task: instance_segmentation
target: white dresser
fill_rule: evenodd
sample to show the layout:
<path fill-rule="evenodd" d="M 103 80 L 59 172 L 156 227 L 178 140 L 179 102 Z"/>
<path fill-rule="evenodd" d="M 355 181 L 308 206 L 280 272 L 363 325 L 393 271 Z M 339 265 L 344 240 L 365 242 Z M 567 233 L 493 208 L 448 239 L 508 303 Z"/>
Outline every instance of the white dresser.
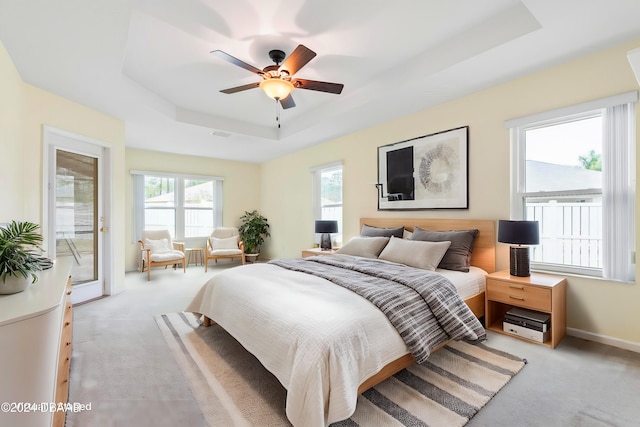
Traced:
<path fill-rule="evenodd" d="M 60 258 L 54 262 L 54 267 L 38 274 L 39 278 L 38 282 L 29 286 L 25 291 L 11 295 L 0 295 L 0 402 L 3 406 L 0 412 L 0 426 L 35 427 L 64 425 L 64 413 L 56 413 L 40 409 L 34 412 L 25 412 L 26 408 L 34 403 L 68 402 L 68 381 L 71 352 L 72 320 L 70 274 L 72 264 L 70 258 Z"/>

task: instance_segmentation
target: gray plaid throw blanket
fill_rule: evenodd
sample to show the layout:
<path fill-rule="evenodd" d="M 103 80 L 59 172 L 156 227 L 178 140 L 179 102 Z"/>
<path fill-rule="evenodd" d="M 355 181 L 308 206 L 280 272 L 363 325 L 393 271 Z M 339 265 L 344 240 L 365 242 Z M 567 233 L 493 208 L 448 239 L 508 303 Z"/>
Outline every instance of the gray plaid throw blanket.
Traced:
<path fill-rule="evenodd" d="M 275 260 L 269 262 L 287 269 L 306 273 L 321 277 L 346 288 L 369 300 L 384 313 L 406 343 L 417 363 L 424 363 L 434 348 L 450 339 L 480 342 L 486 338 L 486 332 L 478 320 L 461 298 L 450 281 L 438 273 L 397 264 L 382 262 L 375 259 L 357 258 L 341 255 L 317 256 L 307 258 Z"/>

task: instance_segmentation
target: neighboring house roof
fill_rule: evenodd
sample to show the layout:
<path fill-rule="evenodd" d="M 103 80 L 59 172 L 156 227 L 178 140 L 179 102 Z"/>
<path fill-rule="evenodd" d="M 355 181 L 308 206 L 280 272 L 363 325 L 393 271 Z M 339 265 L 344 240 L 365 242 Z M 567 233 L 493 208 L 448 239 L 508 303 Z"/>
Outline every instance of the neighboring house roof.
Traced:
<path fill-rule="evenodd" d="M 580 166 L 561 165 L 548 163 L 537 161 L 528 160 L 526 163 L 527 177 L 526 175 L 527 188 L 527 192 L 570 190 L 583 189 L 602 188 L 602 171 L 590 170 Z"/>

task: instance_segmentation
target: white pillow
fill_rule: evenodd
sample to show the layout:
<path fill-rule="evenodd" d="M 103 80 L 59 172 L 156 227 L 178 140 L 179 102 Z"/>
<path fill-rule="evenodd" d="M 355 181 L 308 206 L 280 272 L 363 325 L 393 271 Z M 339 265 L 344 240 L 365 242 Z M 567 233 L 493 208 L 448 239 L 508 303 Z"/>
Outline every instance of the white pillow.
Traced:
<path fill-rule="evenodd" d="M 211 245 L 214 250 L 229 249 L 238 249 L 238 236 L 233 236 L 228 238 L 219 238 L 211 237 Z"/>
<path fill-rule="evenodd" d="M 354 237 L 337 251 L 336 253 L 369 258 L 377 258 L 378 256 L 389 240 L 389 237 Z"/>
<path fill-rule="evenodd" d="M 169 240 L 165 238 L 157 240 L 145 239 L 145 248 L 149 248 L 151 254 L 162 254 L 170 252 L 173 250 L 169 244 Z"/>
<path fill-rule="evenodd" d="M 378 258 L 381 259 L 427 270 L 434 271 L 444 256 L 451 243 L 450 241 L 436 242 L 419 241 L 409 240 L 392 237 Z"/>

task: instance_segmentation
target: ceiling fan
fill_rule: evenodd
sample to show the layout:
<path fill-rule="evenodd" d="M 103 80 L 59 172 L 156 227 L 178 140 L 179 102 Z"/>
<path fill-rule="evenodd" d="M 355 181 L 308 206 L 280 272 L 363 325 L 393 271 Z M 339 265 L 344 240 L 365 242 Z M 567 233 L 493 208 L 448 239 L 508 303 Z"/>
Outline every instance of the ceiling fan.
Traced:
<path fill-rule="evenodd" d="M 263 80 L 258 82 L 221 90 L 222 93 L 230 94 L 258 87 L 262 88 L 267 95 L 279 102 L 283 109 L 295 107 L 295 103 L 290 93 L 296 88 L 336 94 L 340 94 L 345 85 L 341 84 L 296 78 L 292 76 L 316 56 L 315 52 L 302 45 L 298 45 L 285 61 L 285 53 L 281 50 L 269 50 L 269 57 L 274 61 L 275 65 L 270 65 L 261 70 L 236 58 L 221 50 L 214 50 L 210 54 L 247 70 L 260 76 Z"/>

